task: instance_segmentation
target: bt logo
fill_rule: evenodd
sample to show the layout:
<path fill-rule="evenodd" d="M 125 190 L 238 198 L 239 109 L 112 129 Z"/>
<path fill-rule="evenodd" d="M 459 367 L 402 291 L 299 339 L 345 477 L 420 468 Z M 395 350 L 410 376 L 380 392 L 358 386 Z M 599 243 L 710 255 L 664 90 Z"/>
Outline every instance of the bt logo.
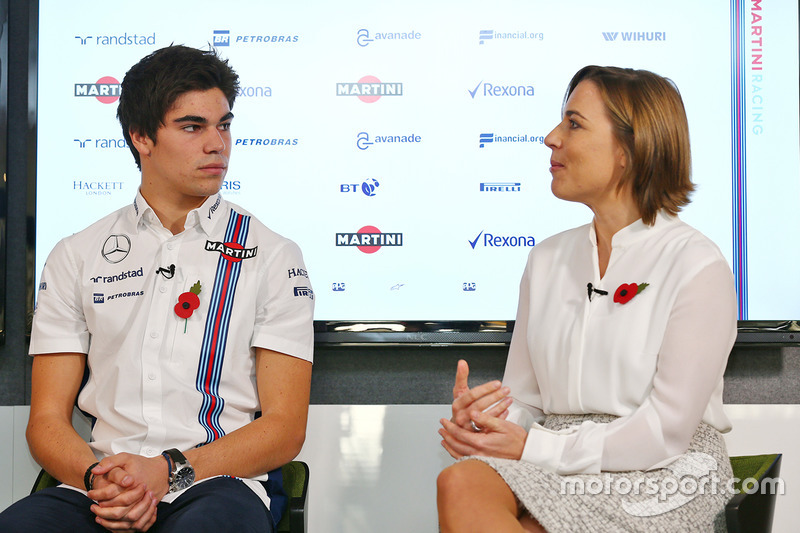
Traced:
<path fill-rule="evenodd" d="M 357 184 L 340 184 L 340 192 L 347 193 L 361 191 L 365 196 L 372 197 L 376 196 L 376 188 L 380 185 L 378 181 L 372 178 L 367 178 L 360 186 Z"/>

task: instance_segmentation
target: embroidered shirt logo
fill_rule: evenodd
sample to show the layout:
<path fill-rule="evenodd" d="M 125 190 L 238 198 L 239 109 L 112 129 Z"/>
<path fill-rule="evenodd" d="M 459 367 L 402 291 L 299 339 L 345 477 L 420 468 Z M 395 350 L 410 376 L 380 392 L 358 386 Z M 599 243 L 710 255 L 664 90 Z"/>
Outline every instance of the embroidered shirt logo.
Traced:
<path fill-rule="evenodd" d="M 101 252 L 104 259 L 108 262 L 114 264 L 118 263 L 125 259 L 129 253 L 131 248 L 131 242 L 129 237 L 124 234 L 115 234 L 109 236 L 104 243 Z"/>
<path fill-rule="evenodd" d="M 217 241 L 206 241 L 205 250 L 219 252 L 224 259 L 234 262 L 239 262 L 244 259 L 252 258 L 256 256 L 258 247 L 250 248 L 244 248 L 241 244 L 234 242 L 225 243 Z"/>

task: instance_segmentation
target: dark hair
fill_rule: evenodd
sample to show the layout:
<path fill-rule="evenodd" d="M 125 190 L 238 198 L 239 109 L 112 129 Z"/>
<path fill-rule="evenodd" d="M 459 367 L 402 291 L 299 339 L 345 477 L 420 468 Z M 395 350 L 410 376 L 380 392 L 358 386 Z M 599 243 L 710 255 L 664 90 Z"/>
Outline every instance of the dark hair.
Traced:
<path fill-rule="evenodd" d="M 614 67 L 587 66 L 576 73 L 570 82 L 564 103 L 581 81 L 592 82 L 599 90 L 614 128 L 614 135 L 626 154 L 629 163 L 619 183 L 620 188 L 630 185 L 644 223 L 651 225 L 655 222 L 657 212 L 662 209 L 673 215 L 690 202 L 689 196 L 695 187 L 691 180 L 691 155 L 688 126 L 684 105 L 678 89 L 672 81 L 649 71 Z"/>
<path fill-rule="evenodd" d="M 141 169 L 140 155 L 132 143 L 130 131 L 148 136 L 155 144 L 157 131 L 163 123 L 164 117 L 179 97 L 185 93 L 197 90 L 202 91 L 216 88 L 221 89 L 232 109 L 239 87 L 239 77 L 226 61 L 220 58 L 213 49 L 206 51 L 180 45 L 172 45 L 156 51 L 143 58 L 127 72 L 121 84 L 121 92 L 117 113 L 117 117 L 122 127 L 124 137 L 135 159 L 137 166 Z"/>

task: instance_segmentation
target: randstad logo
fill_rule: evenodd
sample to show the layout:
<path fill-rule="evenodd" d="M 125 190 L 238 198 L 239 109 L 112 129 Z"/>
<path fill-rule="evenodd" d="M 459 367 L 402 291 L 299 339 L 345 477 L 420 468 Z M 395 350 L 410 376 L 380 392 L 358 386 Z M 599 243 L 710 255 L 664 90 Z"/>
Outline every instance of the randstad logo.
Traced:
<path fill-rule="evenodd" d="M 496 135 L 493 133 L 481 133 L 479 137 L 479 148 L 484 148 L 487 144 L 496 143 L 535 143 L 544 144 L 544 136 L 526 135 L 512 135 L 508 136 Z"/>
<path fill-rule="evenodd" d="M 403 144 L 413 143 L 411 144 L 421 143 L 421 136 L 412 133 L 408 135 L 396 135 L 392 136 L 378 135 L 374 136 L 372 141 L 370 139 L 370 135 L 366 132 L 360 132 L 357 136 L 356 146 L 361 150 L 366 150 L 374 144 L 390 144 L 394 143 Z"/>
<path fill-rule="evenodd" d="M 103 149 L 127 149 L 128 146 L 124 138 L 116 139 L 73 139 L 73 143 L 74 141 L 80 149 L 90 148 Z"/>
<path fill-rule="evenodd" d="M 102 103 L 107 104 L 116 102 L 119 98 L 121 90 L 119 81 L 114 78 L 109 76 L 101 77 L 96 83 L 76 83 L 74 86 L 74 97 L 94 97 Z"/>
<path fill-rule="evenodd" d="M 481 95 L 485 97 L 531 97 L 535 95 L 534 87 L 530 85 L 501 85 L 489 83 L 484 83 L 482 79 L 474 89 L 466 89 L 473 100 L 477 95 Z"/>
<path fill-rule="evenodd" d="M 374 76 L 368 75 L 363 77 L 357 83 L 339 82 L 336 87 L 337 96 L 357 96 L 360 101 L 367 103 L 372 103 L 376 102 L 383 96 L 403 96 L 403 84 L 398 82 L 384 83 Z"/>
<path fill-rule="evenodd" d="M 605 41 L 610 42 L 617 41 L 618 39 L 624 42 L 662 42 L 667 40 L 666 32 L 602 32 L 602 35 Z"/>
<path fill-rule="evenodd" d="M 89 44 L 93 44 L 99 46 L 141 46 L 148 45 L 152 46 L 156 44 L 156 36 L 155 32 L 149 35 L 137 34 L 138 33 L 130 34 L 126 32 L 118 35 L 99 35 L 95 36 L 89 35 L 83 36 L 77 35 L 73 36 L 80 41 L 81 46 L 85 46 Z"/>
<path fill-rule="evenodd" d="M 421 40 L 421 33 L 416 31 L 400 32 L 375 32 L 371 37 L 369 30 L 363 28 L 358 30 L 357 34 L 356 41 L 359 46 L 364 47 L 375 41 L 396 41 Z"/>
<path fill-rule="evenodd" d="M 517 235 L 507 236 L 495 235 L 490 233 L 486 233 L 482 230 L 474 240 L 468 240 L 472 249 L 475 249 L 482 237 L 483 246 L 492 248 L 513 247 L 532 247 L 536 244 L 533 236 Z"/>

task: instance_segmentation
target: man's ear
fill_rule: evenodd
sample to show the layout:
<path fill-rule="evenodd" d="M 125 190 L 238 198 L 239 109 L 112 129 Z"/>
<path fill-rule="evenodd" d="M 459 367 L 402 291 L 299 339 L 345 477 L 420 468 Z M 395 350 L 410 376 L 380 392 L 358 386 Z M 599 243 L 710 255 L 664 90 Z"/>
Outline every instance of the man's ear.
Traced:
<path fill-rule="evenodd" d="M 155 143 L 145 134 L 131 130 L 129 133 L 133 146 L 139 153 L 141 158 L 149 156 Z"/>

